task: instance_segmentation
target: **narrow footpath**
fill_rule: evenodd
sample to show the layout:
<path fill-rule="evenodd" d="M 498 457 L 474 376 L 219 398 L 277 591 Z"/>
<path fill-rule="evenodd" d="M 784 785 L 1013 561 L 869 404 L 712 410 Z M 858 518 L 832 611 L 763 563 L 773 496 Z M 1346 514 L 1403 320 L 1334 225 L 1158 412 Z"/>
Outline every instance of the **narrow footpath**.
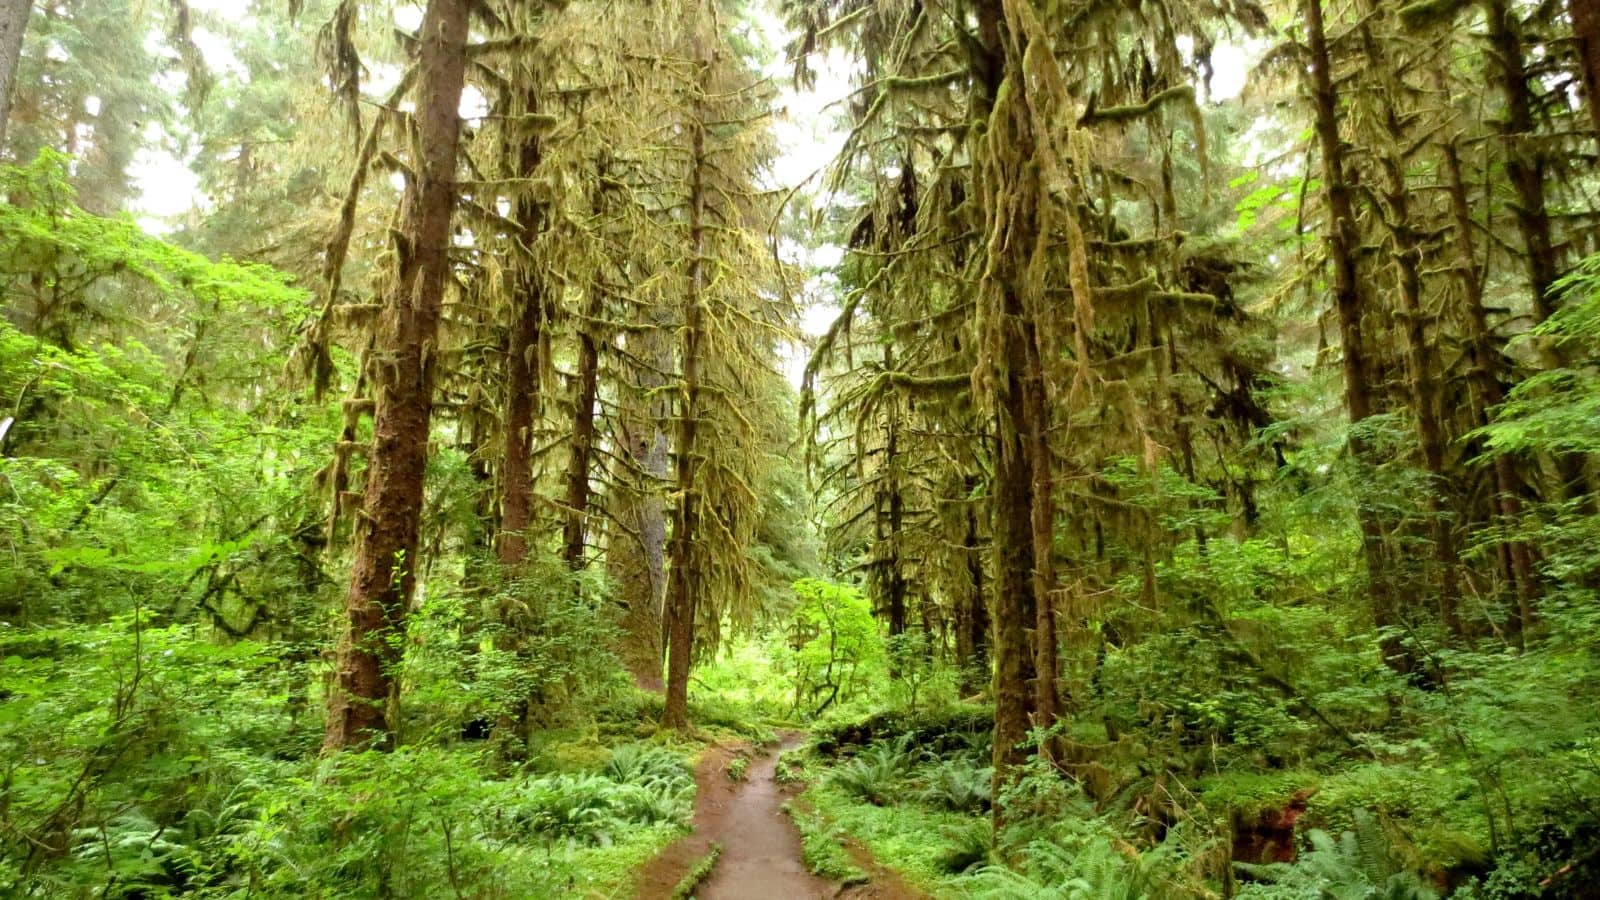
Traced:
<path fill-rule="evenodd" d="M 729 779 L 726 767 L 737 754 L 736 748 L 718 747 L 705 754 L 696 772 L 697 796 L 692 833 L 671 846 L 641 871 L 635 896 L 641 900 L 668 900 L 679 881 L 718 844 L 722 849 L 710 874 L 693 893 L 696 900 L 822 900 L 838 897 L 894 899 L 918 897 L 890 873 L 883 871 L 869 883 L 845 888 L 811 874 L 804 865 L 799 833 L 782 807 L 788 796 L 775 777 L 778 754 L 799 744 L 804 735 L 788 735 L 778 750 L 764 749 L 749 764 L 744 782 Z"/>

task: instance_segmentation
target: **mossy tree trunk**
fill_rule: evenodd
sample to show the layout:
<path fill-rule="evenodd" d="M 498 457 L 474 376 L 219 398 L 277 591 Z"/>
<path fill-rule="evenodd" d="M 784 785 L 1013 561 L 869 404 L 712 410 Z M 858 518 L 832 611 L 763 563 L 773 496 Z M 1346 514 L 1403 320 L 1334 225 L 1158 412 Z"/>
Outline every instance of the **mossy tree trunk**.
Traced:
<path fill-rule="evenodd" d="M 1333 291 L 1340 332 L 1347 417 L 1353 430 L 1349 443 L 1352 456 L 1362 465 L 1377 464 L 1369 441 L 1360 435 L 1359 427 L 1376 412 L 1367 345 L 1363 332 L 1364 307 L 1357 267 L 1360 240 L 1357 230 L 1352 191 L 1346 173 L 1344 145 L 1340 134 L 1339 99 L 1336 91 L 1322 0 L 1304 0 L 1303 9 L 1308 39 L 1310 89 L 1316 139 L 1321 157 L 1323 188 L 1328 220 L 1326 240 L 1329 264 L 1333 270 Z M 1376 512 L 1363 504 L 1358 513 L 1363 553 L 1367 566 L 1372 609 L 1376 623 L 1383 628 L 1400 625 L 1397 590 L 1385 542 L 1384 524 Z M 1391 635 L 1382 642 L 1386 663 L 1403 674 L 1415 670 L 1415 664 L 1399 640 Z"/>
<path fill-rule="evenodd" d="M 11 93 L 14 85 L 27 25 L 32 12 L 33 0 L 0 0 L 0 148 L 4 147 L 11 104 Z"/>
<path fill-rule="evenodd" d="M 663 603 L 666 591 L 665 543 L 667 535 L 665 505 L 658 489 L 671 476 L 670 443 L 667 428 L 671 418 L 671 405 L 663 400 L 661 390 L 666 384 L 665 373 L 672 369 L 671 347 L 665 327 L 654 326 L 628 337 L 631 358 L 629 394 L 621 403 L 615 434 L 619 452 L 629 469 L 608 493 L 611 529 L 607 544 L 607 564 L 617 589 L 622 633 L 619 655 L 638 684 L 652 690 L 663 690 L 662 672 L 664 637 Z"/>
<path fill-rule="evenodd" d="M 418 155 L 405 191 L 395 242 L 395 269 L 386 293 L 373 366 L 376 401 L 372 447 L 369 454 L 363 505 L 357 526 L 357 545 L 346 602 L 345 625 L 329 687 L 324 750 L 335 750 L 386 741 L 394 724 L 387 717 L 395 667 L 403 647 L 407 611 L 416 581 L 418 541 L 432 410 L 436 341 L 450 265 L 451 221 L 457 193 L 456 170 L 460 126 L 458 110 L 463 89 L 470 2 L 466 0 L 430 0 L 423 16 L 418 53 L 419 72 L 416 123 Z"/>
<path fill-rule="evenodd" d="M 706 171 L 710 161 L 707 153 L 705 116 L 696 114 L 690 123 L 690 183 L 688 187 L 688 257 L 685 311 L 680 340 L 681 377 L 675 455 L 677 499 L 673 516 L 666 609 L 668 665 L 663 727 L 683 730 L 688 728 L 687 688 L 692 664 L 700 591 L 694 566 L 696 541 L 700 539 L 699 434 L 701 394 L 700 370 L 705 339 L 705 323 Z M 695 54 L 701 68 L 700 95 L 705 96 L 709 66 L 702 51 Z"/>

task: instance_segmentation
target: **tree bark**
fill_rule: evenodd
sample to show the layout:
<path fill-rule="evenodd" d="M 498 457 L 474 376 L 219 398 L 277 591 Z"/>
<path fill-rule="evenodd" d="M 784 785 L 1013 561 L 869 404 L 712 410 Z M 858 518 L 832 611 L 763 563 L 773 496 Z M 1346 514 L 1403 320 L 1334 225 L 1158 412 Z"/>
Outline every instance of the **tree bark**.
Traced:
<path fill-rule="evenodd" d="M 1486 0 L 1487 30 L 1506 107 L 1500 126 L 1505 153 L 1506 174 L 1518 200 L 1512 210 L 1525 244 L 1524 261 L 1538 321 L 1544 321 L 1552 312 L 1550 289 L 1559 276 L 1545 189 L 1545 159 L 1532 141 L 1536 130 L 1524 50 L 1514 19 L 1515 14 L 1507 0 Z"/>
<path fill-rule="evenodd" d="M 416 117 L 419 157 L 412 163 L 416 174 L 406 187 L 396 239 L 396 269 L 380 321 L 382 354 L 375 359 L 376 410 L 356 552 L 346 599 L 345 626 L 329 688 L 324 750 L 338 750 L 387 740 L 393 728 L 386 709 L 394 686 L 392 668 L 401 655 L 407 611 L 414 586 L 435 371 L 433 354 L 448 276 L 452 213 L 456 197 L 455 175 L 460 128 L 458 110 L 464 82 L 469 0 L 430 0 L 422 20 Z"/>
<path fill-rule="evenodd" d="M 1537 129 L 1525 53 L 1514 10 L 1509 0 L 1485 0 L 1487 31 L 1507 108 L 1499 126 L 1504 148 L 1505 171 L 1517 199 L 1512 211 L 1524 242 L 1524 260 L 1536 321 L 1542 323 L 1555 312 L 1553 288 L 1560 276 L 1559 260 L 1550 217 L 1545 186 L 1547 167 L 1544 154 L 1535 139 Z M 1576 454 L 1558 454 L 1554 460 L 1558 481 L 1556 495 L 1563 499 L 1587 498 L 1588 490 L 1583 457 Z M 1546 340 L 1537 344 L 1543 364 L 1548 368 L 1560 368 L 1566 363 L 1560 351 Z"/>
<path fill-rule="evenodd" d="M 1569 14 L 1572 22 L 1585 91 L 1585 98 L 1595 130 L 1600 132 L 1600 0 L 1569 0 Z"/>
<path fill-rule="evenodd" d="M 1334 84 L 1322 0 L 1303 0 L 1310 60 L 1310 85 L 1329 221 L 1327 241 L 1329 261 L 1334 271 L 1334 298 L 1340 325 L 1347 414 L 1351 426 L 1357 426 L 1373 415 L 1373 392 L 1362 327 L 1363 305 L 1356 260 L 1359 244 L 1351 190 L 1345 173 L 1344 148 L 1339 132 L 1338 99 Z M 1358 514 L 1375 623 L 1382 629 L 1399 624 L 1396 589 L 1384 544 L 1383 524 L 1375 512 L 1363 507 Z M 1398 639 L 1391 635 L 1383 639 L 1383 653 L 1388 666 L 1406 674 L 1415 668 Z M 1363 465 L 1376 462 L 1366 439 L 1353 432 L 1349 442 L 1352 455 Z"/>
<path fill-rule="evenodd" d="M 1489 411 L 1505 400 L 1502 378 L 1502 354 L 1488 320 L 1476 247 L 1474 222 L 1458 147 L 1448 140 L 1441 147 L 1454 227 L 1454 244 L 1457 251 L 1456 272 L 1461 285 L 1467 332 L 1466 348 L 1471 364 L 1471 381 L 1477 396 L 1476 425 L 1488 425 Z M 1521 634 L 1521 623 L 1531 619 L 1539 588 L 1530 548 L 1520 540 L 1509 540 L 1504 544 L 1506 576 L 1513 586 L 1517 604 L 1514 633 Z M 1495 506 L 1501 528 L 1512 529 L 1521 518 L 1521 484 L 1508 454 L 1495 454 L 1493 462 L 1496 490 Z M 1442 87 L 1446 78 L 1442 70 L 1436 70 L 1437 83 Z"/>
<path fill-rule="evenodd" d="M 633 395 L 623 402 L 616 436 L 621 455 L 631 463 L 631 472 L 608 492 L 613 529 L 607 544 L 607 564 L 617 589 L 621 612 L 622 644 L 619 655 L 638 685 L 648 690 L 663 691 L 663 602 L 666 591 L 665 545 L 666 541 L 665 505 L 656 488 L 671 475 L 667 422 L 671 416 L 671 405 L 652 395 L 665 386 L 665 373 L 672 368 L 672 355 L 664 323 L 628 339 L 635 358 Z"/>
<path fill-rule="evenodd" d="M 904 496 L 899 477 L 901 462 L 899 458 L 899 409 L 895 403 L 888 407 L 887 434 L 884 453 L 883 491 L 879 511 L 877 541 L 880 555 L 878 571 L 884 602 L 883 610 L 887 613 L 890 637 L 895 637 L 906 633 L 908 618 L 907 600 L 908 586 L 901 556 L 901 540 L 904 521 Z M 885 367 L 893 369 L 892 356 L 886 356 Z"/>
<path fill-rule="evenodd" d="M 975 503 L 971 498 L 978 484 L 977 477 L 969 476 L 966 481 L 966 530 L 963 543 L 968 572 L 969 591 L 964 600 L 957 624 L 957 645 L 964 672 L 971 673 L 988 673 L 988 648 L 990 627 L 983 561 L 984 549 L 980 542 L 978 514 Z M 973 691 L 978 685 L 968 682 L 965 687 Z"/>
<path fill-rule="evenodd" d="M 668 647 L 667 686 L 662 726 L 680 730 L 688 730 L 687 688 L 692 662 L 699 594 L 694 571 L 694 549 L 699 536 L 698 431 L 700 415 L 700 364 L 705 334 L 704 287 L 706 187 L 704 179 L 709 161 L 707 157 L 705 116 L 697 112 L 689 126 L 691 146 L 688 215 L 689 253 L 685 317 L 681 333 L 682 376 L 675 465 L 677 498 L 671 540 L 667 621 Z M 697 46 L 696 57 L 701 68 L 699 88 L 702 98 L 708 90 L 709 63 L 704 49 Z"/>
<path fill-rule="evenodd" d="M 519 567 L 527 556 L 533 497 L 532 445 L 541 394 L 546 312 L 542 286 L 529 261 L 524 260 L 512 305 L 513 320 L 505 360 L 505 414 L 501 468 L 500 526 L 498 549 L 499 560 L 508 569 Z M 523 246 L 532 248 L 543 228 L 543 211 L 531 197 L 523 196 L 515 202 L 515 217 Z M 543 154 L 537 137 L 526 139 L 520 150 L 516 169 L 519 179 L 533 178 Z M 528 110 L 536 110 L 536 94 L 528 92 Z"/>
<path fill-rule="evenodd" d="M 26 28 L 33 9 L 33 0 L 0 0 L 0 149 L 4 149 L 11 104 L 11 94 L 16 80 Z"/>
<path fill-rule="evenodd" d="M 1029 453 L 1030 501 L 1030 539 L 1032 554 L 1032 588 L 1034 608 L 1033 648 L 1035 676 L 1033 725 L 1043 728 L 1052 727 L 1059 716 L 1060 706 L 1057 626 L 1054 599 L 1056 580 L 1054 561 L 1054 540 L 1055 520 L 1053 454 L 1049 445 L 1051 414 L 1042 362 L 1044 350 L 1038 345 L 1038 331 L 1030 320 L 1021 323 L 1026 371 L 1022 380 L 1026 441 Z"/>
<path fill-rule="evenodd" d="M 997 778 L 1025 759 L 1025 753 L 1018 746 L 1026 737 L 1034 702 L 1028 689 L 1036 675 L 1029 633 L 1037 614 L 1034 601 L 1031 496 L 1032 470 L 1018 424 L 1026 413 L 1022 400 L 1020 379 L 1012 374 L 1007 406 L 996 429 L 996 461 L 993 506 L 992 542 L 995 561 L 992 642 L 995 665 L 994 693 L 996 706 L 993 758 Z"/>
<path fill-rule="evenodd" d="M 599 361 L 599 341 L 595 333 L 596 321 L 602 313 L 604 291 L 598 284 L 590 287 L 588 303 L 583 319 L 579 324 L 579 353 L 568 467 L 566 475 L 565 522 L 563 533 L 563 557 L 568 566 L 575 570 L 583 567 L 586 545 L 586 523 L 591 495 L 590 474 L 595 434 L 595 404 L 597 392 Z"/>
<path fill-rule="evenodd" d="M 1387 135 L 1387 147 L 1377 160 L 1386 180 L 1382 195 L 1388 213 L 1383 218 L 1390 240 L 1392 257 L 1396 271 L 1406 339 L 1407 386 L 1425 467 L 1430 476 L 1428 497 L 1434 553 L 1438 570 L 1437 604 L 1441 621 L 1451 633 L 1460 635 L 1463 631 L 1458 609 L 1460 589 L 1460 559 L 1450 522 L 1448 498 L 1454 495 L 1455 478 L 1446 469 L 1446 438 L 1441 420 L 1439 379 L 1429 362 L 1434 357 L 1427 340 L 1422 275 L 1425 253 L 1419 233 L 1412 220 L 1412 206 L 1405 161 L 1399 149 L 1410 142 L 1397 106 L 1405 100 L 1389 58 L 1373 37 L 1370 17 L 1378 13 L 1371 0 L 1364 4 L 1368 17 L 1359 28 L 1369 65 L 1376 68 L 1384 85 L 1382 125 Z"/>

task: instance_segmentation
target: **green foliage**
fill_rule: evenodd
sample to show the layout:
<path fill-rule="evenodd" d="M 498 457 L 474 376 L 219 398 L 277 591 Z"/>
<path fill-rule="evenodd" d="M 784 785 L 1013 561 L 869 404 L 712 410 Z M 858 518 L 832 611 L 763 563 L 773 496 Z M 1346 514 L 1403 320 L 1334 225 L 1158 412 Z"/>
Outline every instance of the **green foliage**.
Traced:
<path fill-rule="evenodd" d="M 930 808 L 914 801 L 880 806 L 840 789 L 823 777 L 803 796 L 829 824 L 862 843 L 875 860 L 903 874 L 910 883 L 934 896 L 964 897 L 963 888 L 952 876 L 973 862 L 974 841 L 984 844 L 987 862 L 987 820 Z"/>
<path fill-rule="evenodd" d="M 925 785 L 918 794 L 918 799 L 928 805 L 960 813 L 979 813 L 988 810 L 992 801 L 993 770 L 989 767 L 980 767 L 961 759 L 947 759 L 932 764 L 923 771 Z"/>
<path fill-rule="evenodd" d="M 629 869 L 676 833 L 687 813 L 687 799 L 676 798 L 662 810 L 640 807 L 631 798 L 637 785 L 617 783 L 597 775 L 556 775 L 520 782 L 487 780 L 461 752 L 404 748 L 393 754 L 346 754 L 326 762 L 313 779 L 274 786 L 260 801 L 267 814 L 241 841 L 240 853 L 259 891 L 366 896 L 429 894 L 437 885 L 454 885 L 477 896 L 510 897 L 545 895 L 574 884 L 615 884 L 627 879 Z"/>
<path fill-rule="evenodd" d="M 800 833 L 804 863 L 809 870 L 820 877 L 845 885 L 867 881 L 865 872 L 857 865 L 842 843 L 848 836 L 839 828 L 830 826 L 823 817 L 791 801 L 784 808 Z"/>
<path fill-rule="evenodd" d="M 556 555 L 536 550 L 517 577 L 499 582 L 489 594 L 467 592 L 450 581 L 434 586 L 411 619 L 408 631 L 411 645 L 404 658 L 402 672 L 408 684 L 406 710 L 415 714 L 409 726 L 416 734 L 445 738 L 462 723 L 480 717 L 494 721 L 506 716 L 516 717 L 532 697 L 544 725 L 554 726 L 572 718 L 582 719 L 597 701 L 624 688 L 620 667 L 611 651 L 616 639 L 616 629 L 598 612 L 607 599 L 604 585 L 574 575 Z M 496 611 L 497 620 L 485 623 L 487 609 Z"/>
<path fill-rule="evenodd" d="M 25 169 L 0 169 L 0 187 L 18 200 L 0 208 L 0 278 L 13 302 L 0 328 L 0 393 L 13 421 L 3 438 L 0 474 L 11 487 L 0 500 L 0 540 L 9 550 L 0 566 L 0 621 L 98 621 L 140 605 L 178 621 L 203 621 L 236 638 L 270 632 L 297 641 L 320 622 L 304 601 L 330 581 L 317 560 L 305 491 L 336 431 L 331 410 L 265 401 L 260 388 L 284 363 L 276 342 L 306 299 L 283 275 L 258 266 L 214 262 L 143 234 L 129 220 L 94 217 L 73 206 L 61 156 L 46 153 Z"/>
<path fill-rule="evenodd" d="M 1600 375 L 1589 365 L 1600 351 L 1600 255 L 1588 258 L 1556 287 L 1564 301 L 1558 310 L 1521 339 L 1521 343 L 1554 345 L 1572 365 L 1544 370 L 1521 381 L 1495 413 L 1494 421 L 1479 432 L 1492 453 L 1526 453 L 1531 452 L 1592 454 L 1600 451 Z"/>
<path fill-rule="evenodd" d="M 804 579 L 793 584 L 800 603 L 796 607 L 786 662 L 794 687 L 793 709 L 805 708 L 816 714 L 839 702 L 848 702 L 859 692 L 867 689 L 872 674 L 882 666 L 885 658 L 884 639 L 873 615 L 870 602 L 854 588 L 815 579 Z"/>
<path fill-rule="evenodd" d="M 851 759 L 831 771 L 829 781 L 840 790 L 876 805 L 888 805 L 899 797 L 901 787 L 917 761 L 917 754 L 911 750 L 910 740 L 904 739 L 893 743 L 885 741 L 876 743 L 863 750 Z"/>
<path fill-rule="evenodd" d="M 937 860 L 940 870 L 952 875 L 963 875 L 981 866 L 996 864 L 992 826 L 987 817 L 943 828 L 946 843 Z"/>
<path fill-rule="evenodd" d="M 1235 864 L 1244 872 L 1267 884 L 1246 886 L 1237 896 L 1244 898 L 1291 900 L 1433 900 L 1439 895 L 1414 873 L 1401 868 L 1391 853 L 1381 825 L 1372 816 L 1359 816 L 1354 830 L 1343 832 L 1337 839 L 1323 831 L 1313 830 L 1306 836 L 1312 848 L 1292 864 L 1249 865 Z"/>
<path fill-rule="evenodd" d="M 309 295 L 290 285 L 288 276 L 263 266 L 211 260 L 146 234 L 130 219 L 90 215 L 75 205 L 76 196 L 67 179 L 68 157 L 46 149 L 29 166 L 0 168 L 0 191 L 13 200 L 0 208 L 0 273 L 13 300 L 13 314 L 34 333 L 67 350 L 76 346 L 81 331 L 136 324 L 138 313 L 155 317 L 167 328 L 149 329 L 148 337 L 161 341 L 183 338 L 186 324 L 200 338 L 208 327 L 225 335 L 238 332 L 248 320 L 259 326 L 305 311 Z M 187 365 L 212 370 L 224 358 L 191 358 Z M 216 337 L 197 346 L 209 352 L 217 352 Z M 168 358 L 183 358 L 181 351 Z"/>
<path fill-rule="evenodd" d="M 1171 883 L 1173 864 L 1168 854 L 1153 850 L 1142 854 L 1121 851 L 1108 842 L 1093 842 L 1072 850 L 1053 843 L 1037 842 L 1027 847 L 1025 867 L 1022 871 L 994 866 L 982 868 L 970 878 L 970 896 L 987 900 L 1027 900 L 1032 897 L 1053 900 L 1141 900 L 1180 896 Z"/>
<path fill-rule="evenodd" d="M 670 900 L 692 900 L 696 889 L 709 876 L 722 852 L 722 845 L 713 841 L 706 855 L 696 862 L 676 885 L 670 895 Z"/>

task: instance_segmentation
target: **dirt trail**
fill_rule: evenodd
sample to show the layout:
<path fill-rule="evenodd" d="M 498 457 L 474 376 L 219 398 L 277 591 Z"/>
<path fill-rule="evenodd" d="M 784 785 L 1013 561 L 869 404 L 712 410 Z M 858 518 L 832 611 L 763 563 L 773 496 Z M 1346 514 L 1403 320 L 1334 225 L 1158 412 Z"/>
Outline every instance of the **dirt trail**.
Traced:
<path fill-rule="evenodd" d="M 777 752 L 770 752 L 750 762 L 745 785 L 724 808 L 716 811 L 716 824 L 720 832 L 716 839 L 724 848 L 710 877 L 696 891 L 697 900 L 748 900 L 753 897 L 794 898 L 832 898 L 838 888 L 810 873 L 803 864 L 800 836 L 782 806 L 785 799 L 775 777 Z M 799 742 L 791 737 L 782 750 Z"/>
<path fill-rule="evenodd" d="M 760 750 L 761 755 L 751 760 L 743 783 L 730 780 L 726 767 L 737 754 L 736 748 L 720 747 L 706 753 L 696 771 L 697 797 L 693 833 L 671 846 L 641 872 L 636 894 L 639 900 L 666 900 L 682 877 L 710 852 L 713 841 L 723 847 L 711 874 L 694 893 L 695 900 L 817 900 L 840 897 L 898 900 L 918 897 L 889 872 L 878 870 L 871 883 L 845 888 L 812 875 L 804 866 L 799 833 L 782 807 L 788 796 L 774 778 L 779 751 L 798 745 L 803 735 L 788 735 L 778 750 Z"/>

